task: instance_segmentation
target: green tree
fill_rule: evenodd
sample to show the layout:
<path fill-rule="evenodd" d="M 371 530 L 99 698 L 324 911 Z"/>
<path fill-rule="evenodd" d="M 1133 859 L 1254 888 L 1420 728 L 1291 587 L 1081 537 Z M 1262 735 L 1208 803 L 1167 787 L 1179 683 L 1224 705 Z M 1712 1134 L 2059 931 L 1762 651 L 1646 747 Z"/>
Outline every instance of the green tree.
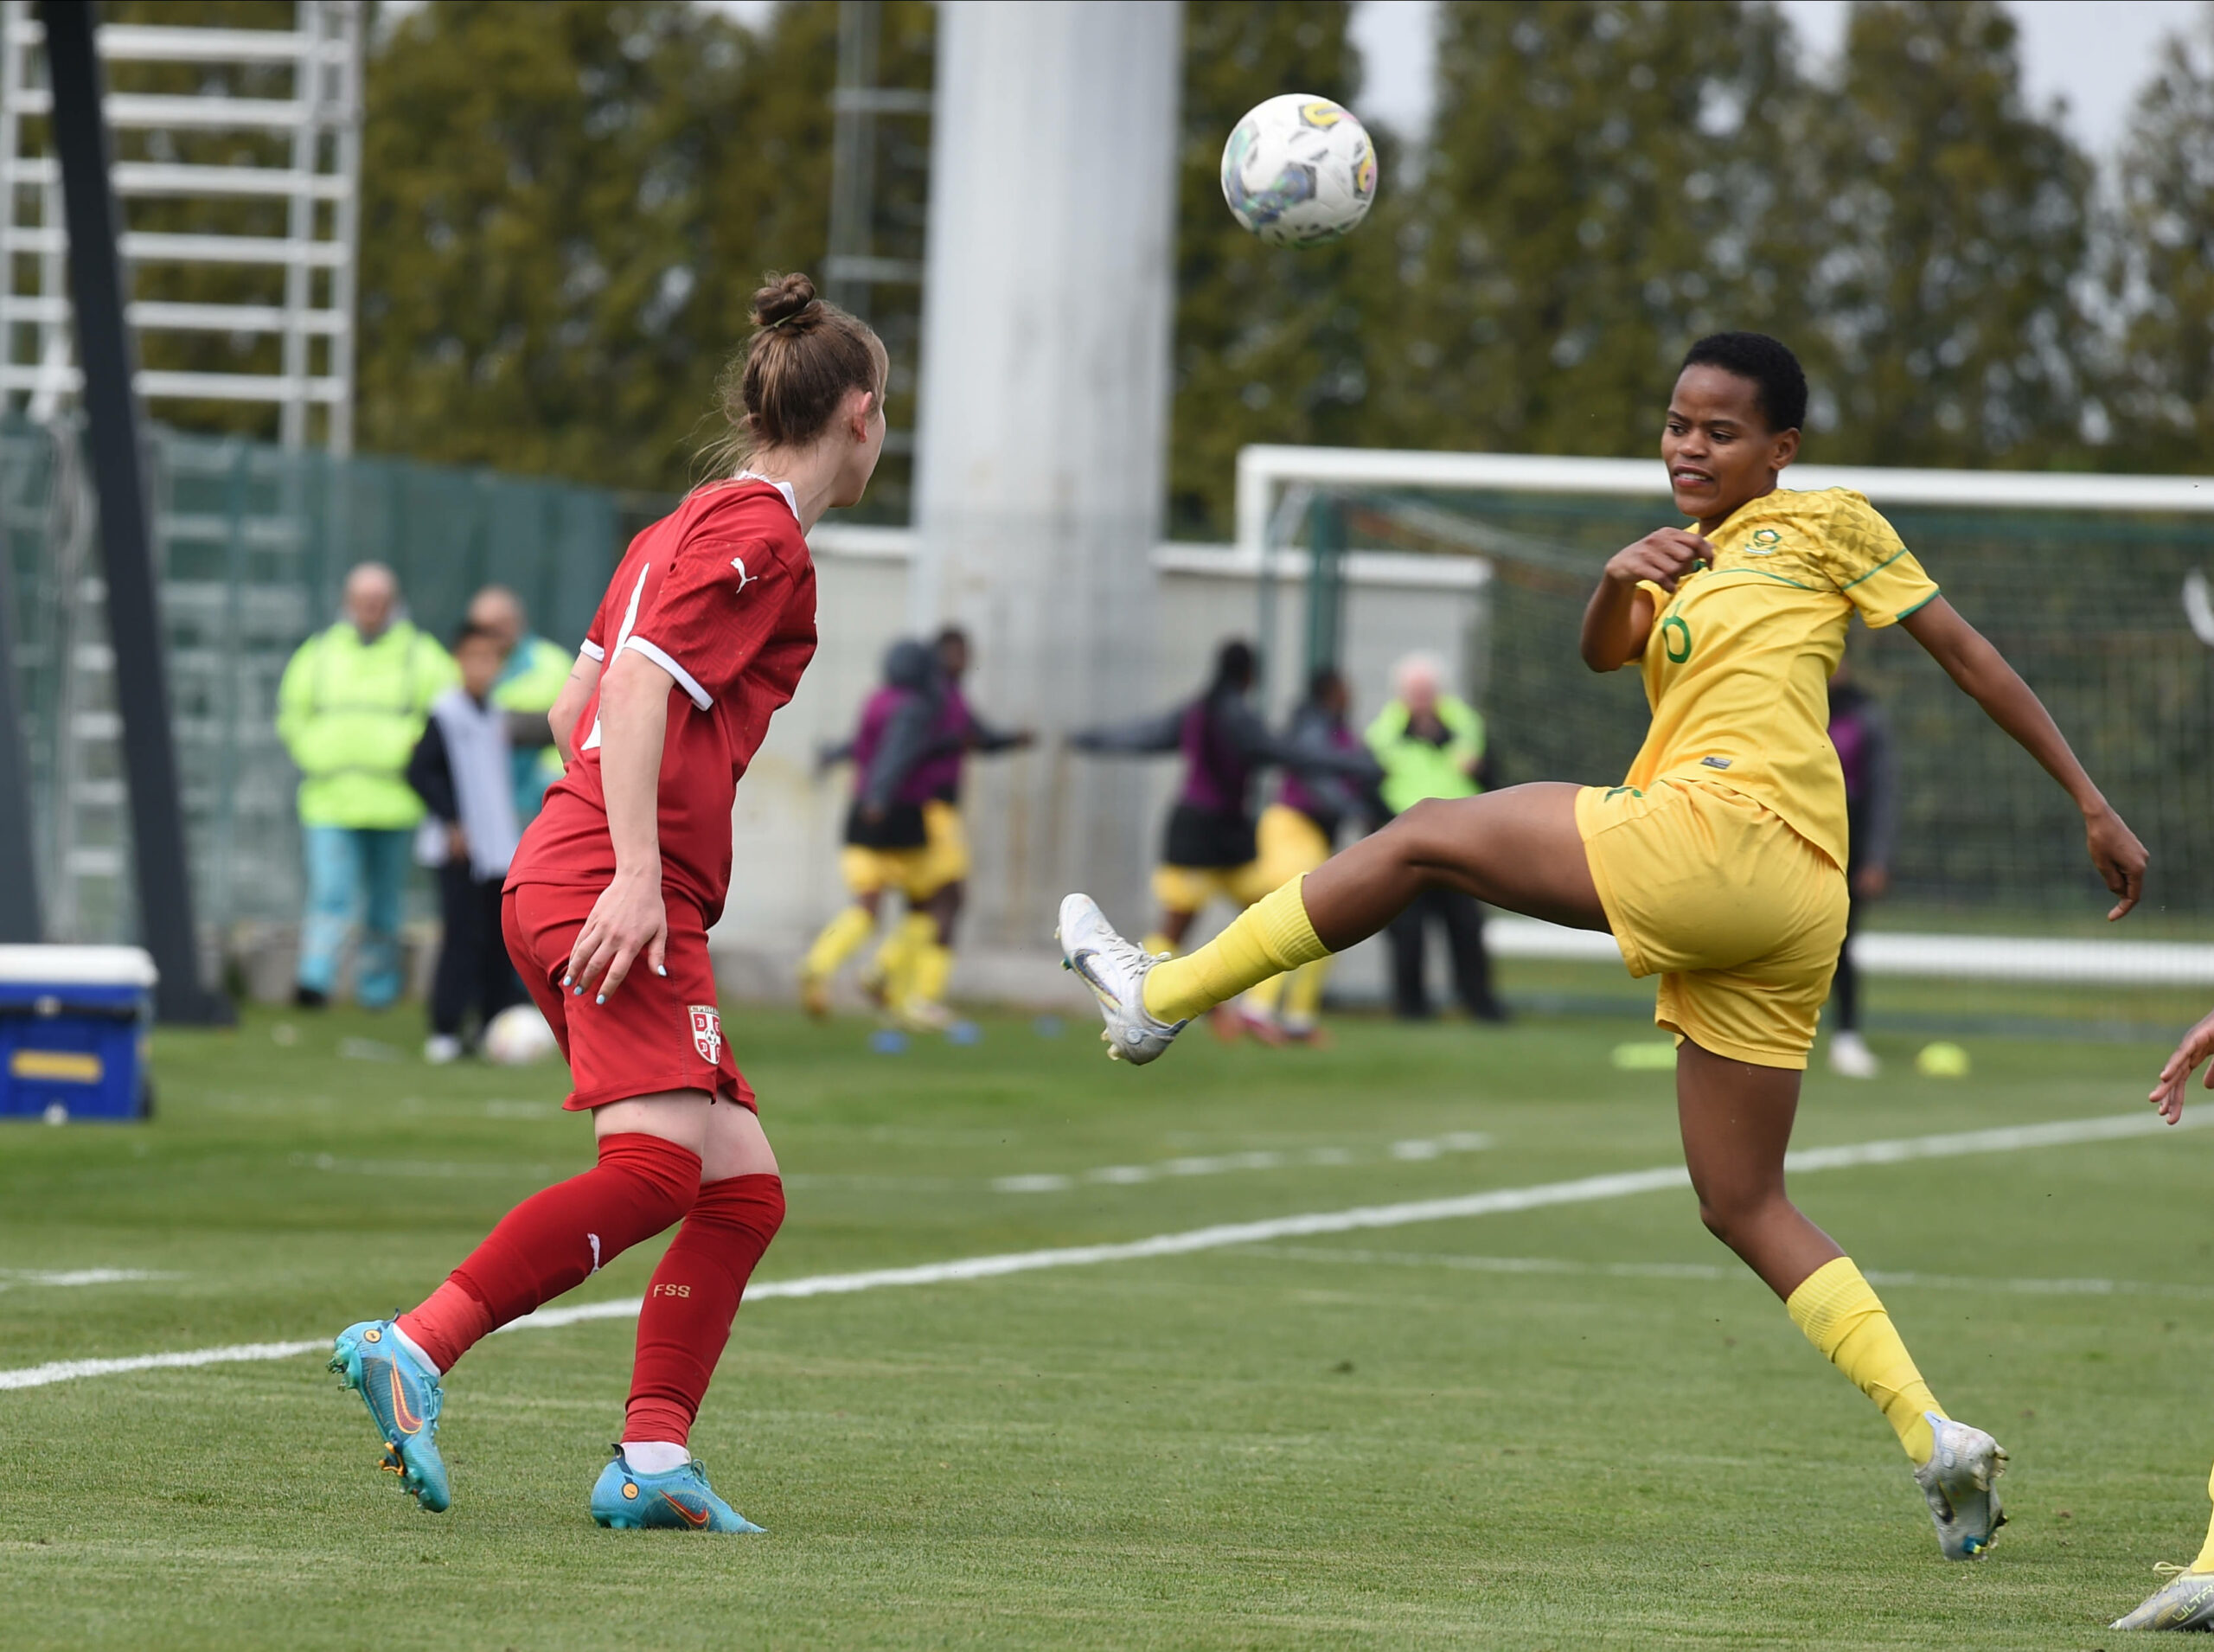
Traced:
<path fill-rule="evenodd" d="M 808 269 L 819 276 L 827 243 L 837 10 L 829 4 L 779 5 L 758 33 L 715 10 L 676 1 L 453 0 L 408 14 L 370 64 L 364 137 L 360 440 L 365 448 L 628 486 L 675 488 L 690 478 L 695 451 L 714 430 L 714 379 L 745 336 L 749 298 L 765 269 Z M 909 0 L 886 8 L 882 77 L 887 84 L 928 84 L 929 9 Z"/>
<path fill-rule="evenodd" d="M 1249 442 L 1359 444 L 1369 388 L 1364 310 L 1389 278 L 1392 192 L 1401 187 L 1393 155 L 1383 156 L 1380 202 L 1360 233 L 1340 243 L 1296 250 L 1271 247 L 1244 230 L 1229 214 L 1220 193 L 1219 163 L 1225 140 L 1239 118 L 1257 102 L 1289 90 L 1315 93 L 1358 107 L 1359 54 L 1347 38 L 1347 0 L 1291 0 L 1264 6 L 1237 0 L 1190 0 L 1186 15 L 1169 500 L 1171 529 L 1183 536 L 1223 538 L 1230 535 L 1236 452 Z"/>
<path fill-rule="evenodd" d="M 1441 8 L 1437 119 L 1418 219 L 1408 234 L 1406 303 L 1380 323 L 1377 343 L 1392 439 L 1418 446 L 1617 455 L 1649 450 L 1668 374 L 1690 341 L 1712 330 L 1754 329 L 1804 339 L 1811 191 L 1801 165 L 1812 94 L 1793 68 L 1793 37 L 1772 4 L 1645 4 L 1629 0 L 1507 0 Z"/>
<path fill-rule="evenodd" d="M 2094 328 L 2079 310 L 2075 285 L 2086 271 L 2091 167 L 2052 118 L 2029 110 L 2022 94 L 2016 27 L 2004 8 L 1987 0 L 1862 1 L 1850 14 L 1842 89 L 1819 126 L 1823 189 L 1795 214 L 1824 243 L 1816 299 L 1833 362 L 1827 385 L 1836 428 L 1820 445 L 1823 457 L 1865 463 L 1921 466 L 2038 465 L 2082 455 L 2081 417 Z"/>
<path fill-rule="evenodd" d="M 691 429 L 709 404 L 713 376 L 740 319 L 720 266 L 703 260 L 704 201 L 722 145 L 699 111 L 742 106 L 751 40 L 722 15 L 666 0 L 605 5 L 567 0 L 530 4 L 465 0 L 410 13 L 383 44 L 368 74 L 361 249 L 360 445 L 369 450 L 634 485 L 666 484 L 681 476 Z"/>
<path fill-rule="evenodd" d="M 2183 471 L 2204 469 L 2214 429 L 2214 22 L 2188 35 L 2172 37 L 2163 49 L 2159 71 L 2140 95 L 2122 156 L 2117 244 L 2108 277 L 2110 297 L 2128 318 L 2109 398 L 2116 439 L 2107 457 L 2130 468 Z"/>

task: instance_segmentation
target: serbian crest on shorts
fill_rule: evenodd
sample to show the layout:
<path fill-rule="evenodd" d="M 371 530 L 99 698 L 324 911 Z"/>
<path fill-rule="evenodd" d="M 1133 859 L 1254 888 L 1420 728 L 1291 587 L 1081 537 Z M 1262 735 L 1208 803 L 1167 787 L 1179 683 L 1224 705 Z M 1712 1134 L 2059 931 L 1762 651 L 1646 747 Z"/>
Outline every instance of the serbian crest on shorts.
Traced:
<path fill-rule="evenodd" d="M 712 1066 L 719 1064 L 722 1037 L 719 1009 L 715 1006 L 688 1006 L 690 1029 L 695 1050 L 705 1062 Z"/>

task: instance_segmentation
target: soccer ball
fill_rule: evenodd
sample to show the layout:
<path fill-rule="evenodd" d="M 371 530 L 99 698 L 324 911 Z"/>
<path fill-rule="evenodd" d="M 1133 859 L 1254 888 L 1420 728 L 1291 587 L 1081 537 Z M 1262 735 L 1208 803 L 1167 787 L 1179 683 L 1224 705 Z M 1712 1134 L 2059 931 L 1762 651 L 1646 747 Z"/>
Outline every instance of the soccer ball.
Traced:
<path fill-rule="evenodd" d="M 1301 246 L 1335 240 L 1360 224 L 1372 205 L 1379 180 L 1374 144 L 1356 117 L 1328 99 L 1289 93 L 1258 104 L 1238 122 L 1225 144 L 1219 171 L 1225 203 L 1243 227 L 1273 246 Z"/>
<path fill-rule="evenodd" d="M 520 1066 L 538 1061 L 554 1050 L 557 1045 L 552 1029 L 534 1004 L 515 1005 L 498 1013 L 485 1027 L 482 1041 L 482 1051 L 489 1061 L 504 1066 Z"/>

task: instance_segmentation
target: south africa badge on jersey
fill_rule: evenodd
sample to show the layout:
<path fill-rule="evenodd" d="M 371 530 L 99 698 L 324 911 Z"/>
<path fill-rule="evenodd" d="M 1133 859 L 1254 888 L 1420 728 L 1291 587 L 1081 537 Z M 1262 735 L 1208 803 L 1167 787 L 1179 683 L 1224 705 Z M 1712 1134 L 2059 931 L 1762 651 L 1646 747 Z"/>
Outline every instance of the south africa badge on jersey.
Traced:
<path fill-rule="evenodd" d="M 719 1009 L 713 1006 L 688 1006 L 688 1014 L 693 1041 L 695 1049 L 702 1060 L 710 1066 L 719 1065 L 722 1038 Z"/>

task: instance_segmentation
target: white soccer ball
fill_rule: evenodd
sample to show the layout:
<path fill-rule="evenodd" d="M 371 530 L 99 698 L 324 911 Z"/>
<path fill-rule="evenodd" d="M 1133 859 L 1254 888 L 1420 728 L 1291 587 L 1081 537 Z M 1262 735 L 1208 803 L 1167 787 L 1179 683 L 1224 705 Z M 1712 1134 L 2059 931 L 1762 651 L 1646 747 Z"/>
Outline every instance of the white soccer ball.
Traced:
<path fill-rule="evenodd" d="M 1232 132 L 1222 156 L 1220 176 L 1225 202 L 1242 226 L 1273 246 L 1300 246 L 1335 240 L 1359 224 L 1372 206 L 1379 179 L 1374 144 L 1359 119 L 1335 101 L 1309 94 L 1288 93 L 1266 100 L 1246 113 Z"/>
<path fill-rule="evenodd" d="M 535 1005 L 526 1003 L 508 1008 L 493 1017 L 484 1028 L 482 1042 L 483 1054 L 492 1063 L 505 1066 L 520 1066 L 539 1061 L 556 1049 L 556 1041 L 550 1027 Z"/>

